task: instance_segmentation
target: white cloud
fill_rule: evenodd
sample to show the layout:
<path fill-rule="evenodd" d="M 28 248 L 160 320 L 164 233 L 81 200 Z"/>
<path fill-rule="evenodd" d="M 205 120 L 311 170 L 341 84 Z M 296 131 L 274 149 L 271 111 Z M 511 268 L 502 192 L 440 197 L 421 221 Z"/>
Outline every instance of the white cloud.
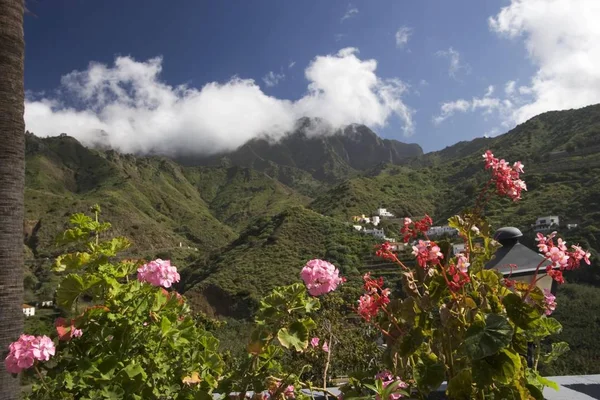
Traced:
<path fill-rule="evenodd" d="M 296 63 L 295 61 L 291 61 L 288 66 L 288 68 L 292 68 L 294 67 Z"/>
<path fill-rule="evenodd" d="M 441 112 L 439 116 L 435 116 L 433 120 L 435 124 L 439 124 L 448 118 L 452 116 L 457 112 L 466 112 L 470 107 L 469 101 L 462 99 L 460 99 L 455 101 L 443 103 L 441 106 Z"/>
<path fill-rule="evenodd" d="M 351 123 L 360 123 L 375 127 L 384 126 L 392 115 L 398 116 L 403 122 L 405 134 L 409 135 L 414 131 L 413 112 L 401 99 L 408 87 L 399 79 L 380 79 L 376 73 L 377 62 L 373 60 L 362 60 L 357 57 L 358 49 L 346 48 L 335 54 L 315 57 L 305 70 L 305 75 L 309 83 L 306 94 L 296 102 L 265 95 L 254 80 L 235 77 L 224 83 L 211 82 L 198 89 L 183 85 L 173 87 L 161 81 L 162 59 L 156 58 L 143 62 L 127 57 L 117 57 L 113 66 L 91 63 L 87 70 L 71 72 L 63 77 L 57 96 L 26 100 L 25 117 L 27 129 L 41 136 L 67 133 L 89 145 L 97 141 L 101 130 L 106 131 L 108 144 L 124 152 L 142 152 L 157 151 L 164 154 L 183 151 L 209 153 L 234 149 L 252 138 L 267 135 L 277 139 L 293 128 L 299 117 L 321 118 L 328 128 L 336 129 Z M 76 105 L 71 106 L 66 102 L 75 99 Z"/>
<path fill-rule="evenodd" d="M 515 92 L 516 82 L 513 80 L 506 82 L 504 90 L 506 95 L 508 96 L 512 96 Z"/>
<path fill-rule="evenodd" d="M 341 20 L 342 23 L 346 20 L 351 18 L 357 16 L 359 12 L 358 8 L 349 5 L 346 12 L 345 13 L 342 17 Z"/>
<path fill-rule="evenodd" d="M 422 86 L 428 86 L 429 84 L 429 82 L 427 80 L 423 79 L 421 79 L 419 83 Z"/>
<path fill-rule="evenodd" d="M 267 87 L 271 87 L 275 86 L 281 81 L 285 78 L 285 74 L 281 73 L 275 73 L 271 71 L 268 73 L 262 78 Z"/>
<path fill-rule="evenodd" d="M 481 111 L 483 115 L 489 115 L 495 112 L 505 113 L 512 109 L 513 105 L 509 100 L 505 100 L 495 97 L 491 97 L 494 91 L 494 87 L 489 85 L 484 96 L 479 98 L 474 96 L 471 100 L 459 99 L 454 101 L 443 103 L 440 108 L 440 114 L 433 118 L 433 122 L 437 125 L 451 117 L 458 112 L 464 113 L 468 112 Z"/>
<path fill-rule="evenodd" d="M 445 57 L 449 59 L 449 66 L 448 73 L 453 79 L 457 79 L 457 74 L 462 70 L 465 74 L 469 74 L 471 69 L 469 65 L 465 63 L 461 62 L 461 58 L 460 53 L 451 47 L 447 50 L 441 50 L 436 53 L 437 56 Z"/>
<path fill-rule="evenodd" d="M 347 36 L 346 34 L 338 33 L 334 35 L 334 38 L 336 42 L 338 42 L 345 38 Z"/>
<path fill-rule="evenodd" d="M 522 39 L 530 59 L 538 69 L 528 85 L 519 87 L 519 94 L 531 97 L 523 98 L 507 118 L 512 123 L 520 123 L 544 111 L 576 108 L 600 102 L 600 42 L 600 0 L 511 0 L 510 4 L 489 20 L 490 29 L 502 36 Z"/>
<path fill-rule="evenodd" d="M 410 37 L 412 34 L 413 29 L 405 26 L 401 26 L 398 30 L 395 35 L 396 44 L 397 48 L 401 48 L 405 46 L 408 42 Z"/>

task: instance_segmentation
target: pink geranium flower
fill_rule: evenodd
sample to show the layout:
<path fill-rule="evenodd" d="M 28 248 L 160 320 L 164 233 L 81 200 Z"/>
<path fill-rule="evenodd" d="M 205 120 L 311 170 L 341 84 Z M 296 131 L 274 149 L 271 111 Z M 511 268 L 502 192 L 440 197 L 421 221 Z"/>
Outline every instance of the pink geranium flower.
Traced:
<path fill-rule="evenodd" d="M 155 260 L 143 265 L 137 270 L 138 274 L 138 280 L 141 282 L 146 282 L 154 286 L 161 286 L 167 288 L 171 287 L 173 283 L 180 281 L 180 276 L 176 267 L 171 265 L 169 260 L 156 259 Z"/>
<path fill-rule="evenodd" d="M 326 261 L 318 259 L 314 259 L 307 262 L 307 263 L 303 268 L 300 275 L 306 286 L 309 293 L 313 296 L 323 295 L 336 289 L 338 285 L 342 283 L 345 280 L 339 276 L 339 270 L 332 264 Z"/>
<path fill-rule="evenodd" d="M 311 345 L 313 348 L 318 346 L 319 344 L 319 340 L 321 340 L 317 337 L 313 337 L 311 340 Z"/>
<path fill-rule="evenodd" d="M 55 348 L 54 344 L 50 338 L 46 336 L 35 336 L 23 334 L 14 342 L 9 345 L 9 353 L 5 360 L 5 366 L 7 371 L 11 373 L 18 373 L 33 366 L 36 360 L 41 361 L 48 361 L 51 356 L 55 355 Z"/>

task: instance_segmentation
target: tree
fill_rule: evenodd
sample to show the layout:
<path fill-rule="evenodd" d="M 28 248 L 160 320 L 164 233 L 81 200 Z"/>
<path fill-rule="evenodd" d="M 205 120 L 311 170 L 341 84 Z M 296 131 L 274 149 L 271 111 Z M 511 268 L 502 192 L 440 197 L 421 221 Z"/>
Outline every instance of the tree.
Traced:
<path fill-rule="evenodd" d="M 24 116 L 24 35 L 23 28 L 24 0 L 0 0 L 0 222 L 0 355 L 2 359 L 0 363 L 0 400 L 17 399 L 20 393 L 19 380 L 5 372 L 4 361 L 9 343 L 16 340 L 23 329 L 22 303 L 23 299 L 23 265 L 24 261 L 23 240 L 25 162 L 24 157 L 25 133 Z"/>

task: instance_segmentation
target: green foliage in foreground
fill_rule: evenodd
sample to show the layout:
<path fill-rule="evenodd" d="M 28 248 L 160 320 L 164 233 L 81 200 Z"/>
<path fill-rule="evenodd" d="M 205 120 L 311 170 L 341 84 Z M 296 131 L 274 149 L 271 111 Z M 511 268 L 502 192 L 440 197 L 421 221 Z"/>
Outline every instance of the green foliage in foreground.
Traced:
<path fill-rule="evenodd" d="M 58 342 L 55 355 L 45 362 L 38 359 L 33 366 L 40 380 L 26 396 L 32 399 L 209 399 L 213 392 L 227 395 L 231 392 L 260 392 L 268 390 L 273 400 L 295 395 L 298 399 L 306 398 L 297 390 L 302 386 L 298 375 L 311 367 L 304 364 L 298 374 L 283 371 L 280 361 L 287 352 L 306 352 L 316 324 L 310 315 L 320 308 L 319 299 L 309 296 L 301 282 L 278 288 L 260 302 L 245 356 L 233 361 L 223 359 L 218 350 L 219 342 L 205 327 L 205 319 L 193 315 L 185 299 L 178 294 L 148 284 L 142 275 L 133 276 L 142 262 L 131 260 L 116 261 L 115 257 L 129 246 L 128 240 L 120 236 L 101 241 L 100 236 L 111 228 L 110 224 L 98 221 L 99 207 L 94 206 L 95 219 L 80 213 L 70 217 L 71 227 L 61 236 L 60 241 L 75 247 L 76 251 L 59 256 L 54 265 L 54 271 L 65 274 L 57 291 L 57 303 L 74 315 L 70 322 L 57 320 Z M 78 305 L 85 299 L 94 305 L 81 310 Z"/>

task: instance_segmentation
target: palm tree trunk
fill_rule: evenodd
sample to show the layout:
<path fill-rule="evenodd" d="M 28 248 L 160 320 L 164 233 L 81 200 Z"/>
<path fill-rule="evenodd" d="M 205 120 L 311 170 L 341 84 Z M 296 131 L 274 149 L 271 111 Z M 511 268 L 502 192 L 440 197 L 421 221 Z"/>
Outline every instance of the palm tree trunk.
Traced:
<path fill-rule="evenodd" d="M 0 358 L 0 400 L 14 400 L 20 397 L 19 380 L 6 372 L 4 366 L 4 361 L 10 342 L 14 341 L 23 331 L 23 261 L 24 254 L 23 241 L 24 199 L 24 142 L 25 138 L 24 111 L 24 35 L 23 26 L 24 0 L 0 0 Z"/>

